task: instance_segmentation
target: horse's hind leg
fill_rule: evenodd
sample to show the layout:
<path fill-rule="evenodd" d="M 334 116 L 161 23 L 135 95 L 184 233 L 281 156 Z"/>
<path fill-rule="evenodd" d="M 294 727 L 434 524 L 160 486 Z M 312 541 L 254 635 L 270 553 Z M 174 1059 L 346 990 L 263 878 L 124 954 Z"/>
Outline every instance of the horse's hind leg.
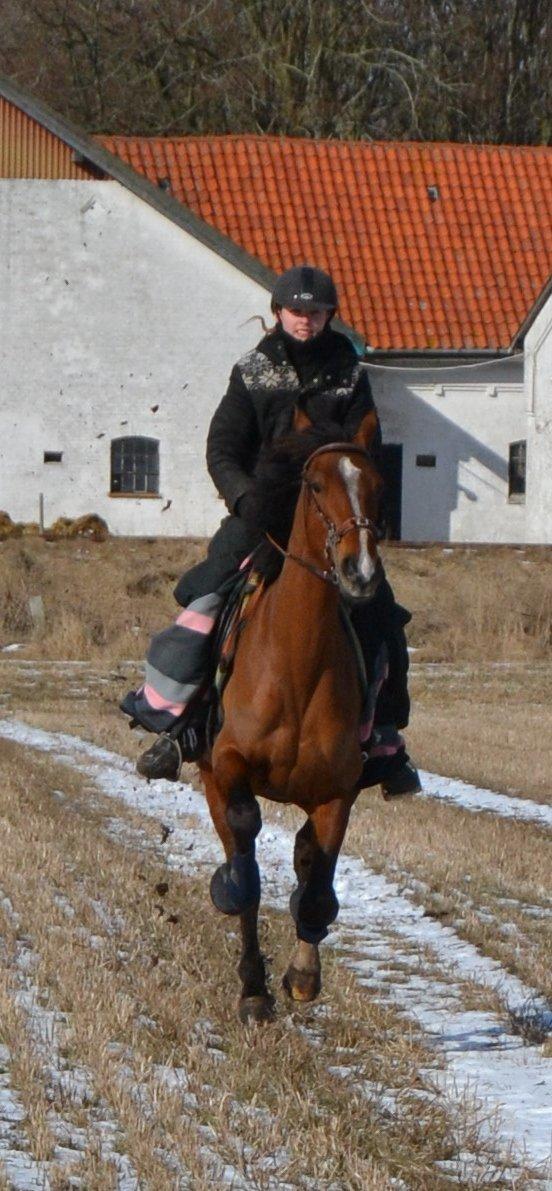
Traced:
<path fill-rule="evenodd" d="M 212 819 L 223 844 L 227 859 L 214 873 L 210 886 L 211 897 L 216 908 L 226 914 L 239 915 L 242 940 L 242 951 L 238 970 L 242 983 L 239 1012 L 242 1021 L 262 1021 L 272 1017 L 273 1001 L 266 984 L 266 971 L 258 940 L 258 913 L 260 893 L 259 871 L 255 857 L 255 839 L 261 827 L 261 819 L 258 805 L 243 777 L 238 772 L 230 775 L 234 779 L 227 794 L 209 769 L 203 769 L 202 774 Z"/>
<path fill-rule="evenodd" d="M 351 803 L 341 798 L 316 808 L 295 839 L 294 864 L 298 884 L 291 897 L 290 908 L 296 924 L 298 941 L 283 982 L 287 992 L 296 1001 L 310 1001 L 316 998 L 321 989 L 321 973 L 318 946 L 328 933 L 328 926 L 336 919 L 339 907 L 333 886 L 333 879 L 338 856 L 348 822 Z"/>

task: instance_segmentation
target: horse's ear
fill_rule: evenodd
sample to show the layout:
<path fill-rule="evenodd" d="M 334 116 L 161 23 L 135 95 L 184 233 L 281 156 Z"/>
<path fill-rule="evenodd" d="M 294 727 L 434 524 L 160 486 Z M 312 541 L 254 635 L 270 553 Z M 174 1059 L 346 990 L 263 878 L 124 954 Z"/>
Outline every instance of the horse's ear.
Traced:
<path fill-rule="evenodd" d="M 370 449 L 378 430 L 378 418 L 376 410 L 372 408 L 364 417 L 354 437 L 353 441 L 367 451 Z"/>
<path fill-rule="evenodd" d="M 312 427 L 312 422 L 307 413 L 296 405 L 294 410 L 293 421 L 293 429 L 298 432 L 313 428 Z"/>

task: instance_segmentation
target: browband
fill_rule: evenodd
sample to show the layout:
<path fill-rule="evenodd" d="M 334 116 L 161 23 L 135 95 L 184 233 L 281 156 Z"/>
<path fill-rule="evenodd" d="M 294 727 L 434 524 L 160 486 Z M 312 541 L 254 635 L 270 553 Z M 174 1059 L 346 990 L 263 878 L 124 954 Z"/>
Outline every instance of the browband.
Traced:
<path fill-rule="evenodd" d="M 363 447 L 355 443 L 335 442 L 317 448 L 307 459 L 303 467 L 303 476 L 313 460 L 320 455 L 327 452 L 351 452 L 362 455 L 366 460 L 371 461 L 371 457 L 368 451 Z"/>

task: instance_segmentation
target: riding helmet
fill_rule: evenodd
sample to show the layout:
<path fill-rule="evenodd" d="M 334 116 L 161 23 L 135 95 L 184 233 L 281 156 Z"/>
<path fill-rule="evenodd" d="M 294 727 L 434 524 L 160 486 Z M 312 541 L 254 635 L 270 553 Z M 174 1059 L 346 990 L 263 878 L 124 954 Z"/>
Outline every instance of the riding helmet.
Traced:
<path fill-rule="evenodd" d="M 313 309 L 328 310 L 335 310 L 338 304 L 336 288 L 332 279 L 329 275 L 320 269 L 311 266 L 303 265 L 293 267 L 284 272 L 276 281 L 272 295 L 272 309 L 284 307 L 288 309 L 309 310 Z"/>

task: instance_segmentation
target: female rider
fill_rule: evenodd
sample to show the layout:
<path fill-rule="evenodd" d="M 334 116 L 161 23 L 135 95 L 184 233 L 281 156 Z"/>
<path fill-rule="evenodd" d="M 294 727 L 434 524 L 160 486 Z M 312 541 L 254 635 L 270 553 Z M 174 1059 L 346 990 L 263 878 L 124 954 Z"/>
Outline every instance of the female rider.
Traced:
<path fill-rule="evenodd" d="M 206 559 L 182 576 L 174 592 L 183 609 L 175 627 L 154 638 L 148 654 L 145 686 L 127 696 L 121 707 L 139 723 L 161 735 L 138 760 L 138 772 L 151 779 L 161 777 L 177 780 L 182 761 L 198 759 L 204 745 L 205 702 L 196 695 L 204 690 L 208 651 L 208 631 L 221 607 L 220 588 L 238 569 L 243 560 L 260 541 L 251 519 L 255 465 L 262 447 L 292 430 L 295 408 L 303 409 L 314 426 L 335 427 L 337 441 L 351 441 L 365 414 L 374 407 L 369 381 L 350 340 L 330 327 L 339 300 L 331 277 L 318 268 L 298 265 L 278 277 L 271 298 L 277 325 L 233 368 L 228 388 L 211 421 L 207 444 L 208 470 L 230 513 L 212 539 Z M 411 616 L 396 604 L 389 584 L 384 579 L 371 603 L 354 610 L 352 620 L 369 668 L 379 645 L 386 643 L 389 672 L 377 699 L 370 755 L 382 757 L 382 788 L 386 798 L 420 791 L 419 777 L 396 730 L 407 725 L 409 713 L 407 682 L 408 658 L 403 626 Z"/>

